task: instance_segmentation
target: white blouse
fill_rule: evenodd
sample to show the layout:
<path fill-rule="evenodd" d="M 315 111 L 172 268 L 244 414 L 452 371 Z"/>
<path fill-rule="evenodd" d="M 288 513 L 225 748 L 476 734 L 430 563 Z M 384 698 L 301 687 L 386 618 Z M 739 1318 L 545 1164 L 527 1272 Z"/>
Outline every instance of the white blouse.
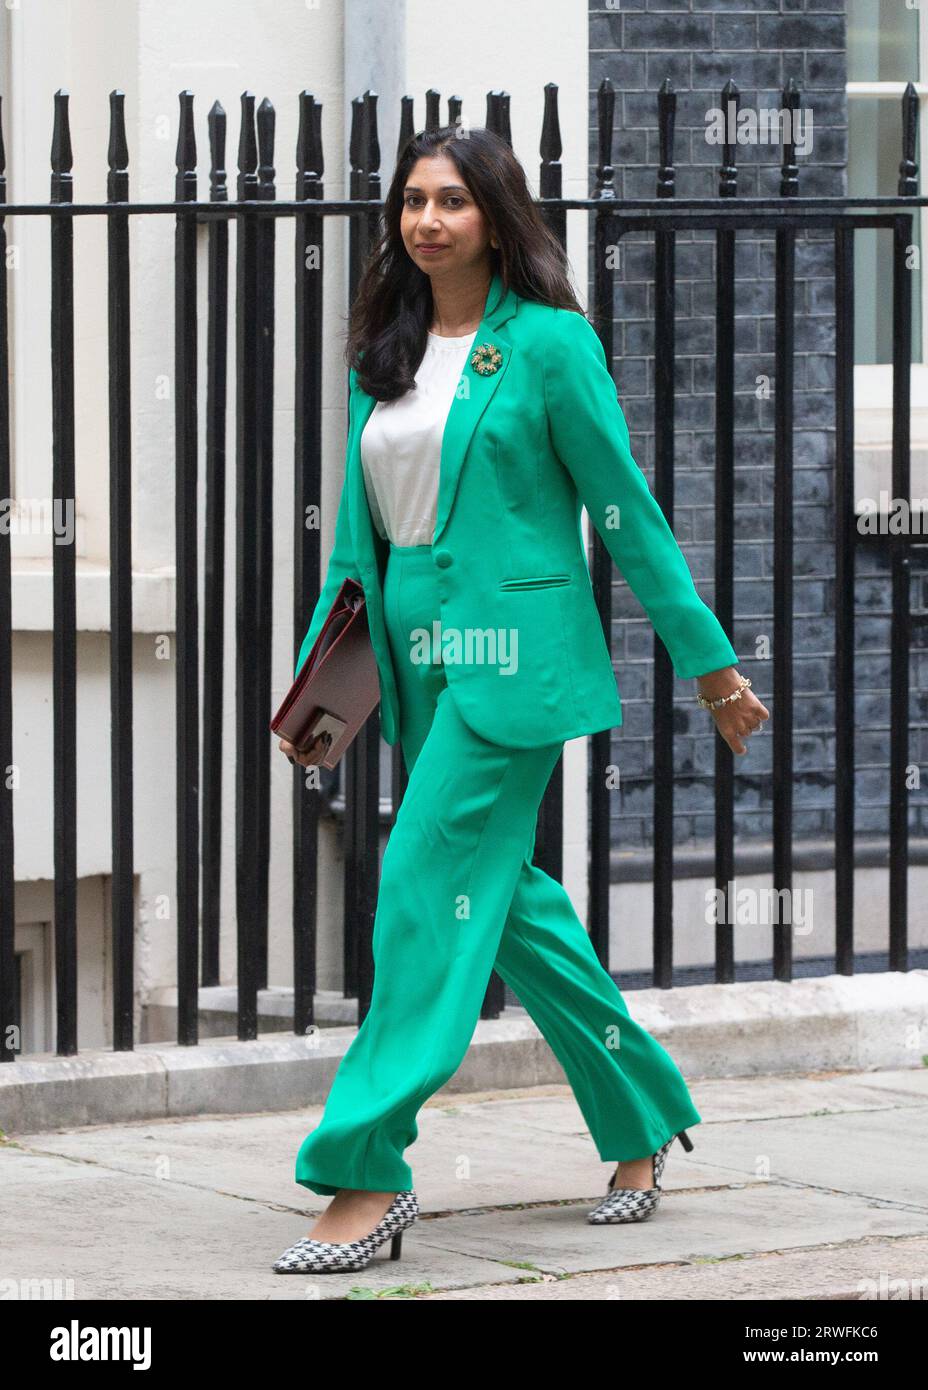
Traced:
<path fill-rule="evenodd" d="M 429 332 L 427 346 L 415 376 L 416 386 L 394 401 L 376 403 L 364 427 L 360 442 L 363 477 L 372 519 L 379 535 L 402 547 L 432 543 L 436 518 L 442 436 L 446 420 L 471 346 L 476 335 L 476 331 L 459 337 L 445 337 Z"/>

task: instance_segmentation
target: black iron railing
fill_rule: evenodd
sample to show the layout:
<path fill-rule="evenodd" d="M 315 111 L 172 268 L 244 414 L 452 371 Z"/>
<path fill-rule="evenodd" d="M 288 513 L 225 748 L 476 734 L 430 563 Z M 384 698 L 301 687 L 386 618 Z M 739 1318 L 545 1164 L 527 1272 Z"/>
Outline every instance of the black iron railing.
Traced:
<path fill-rule="evenodd" d="M 320 590 L 320 531 L 303 523 L 321 493 L 322 277 L 326 218 L 347 219 L 352 295 L 382 208 L 375 93 L 353 101 L 348 200 L 327 199 L 324 194 L 320 104 L 306 91 L 299 98 L 295 199 L 275 197 L 274 107 L 244 93 L 238 147 L 236 200 L 229 201 L 225 170 L 226 114 L 216 102 L 209 113 L 209 201 L 199 201 L 193 94 L 181 92 L 175 200 L 131 204 L 122 92 L 110 94 L 109 180 L 104 204 L 74 203 L 67 92 L 57 92 L 54 106 L 51 193 L 48 205 L 7 205 L 5 167 L 0 146 L 0 265 L 6 264 L 6 216 L 48 218 L 51 231 L 53 499 L 74 498 L 73 217 L 105 216 L 108 229 L 113 1048 L 133 1048 L 133 903 L 130 218 L 171 215 L 175 219 L 177 1042 L 194 1045 L 198 1038 L 198 988 L 219 982 L 220 828 L 224 812 L 221 741 L 230 223 L 236 224 L 234 408 L 236 707 L 235 776 L 238 1037 L 257 1036 L 257 994 L 267 983 L 271 706 L 273 373 L 276 218 L 292 218 L 295 298 L 293 651 L 295 656 Z M 835 716 L 836 738 L 837 971 L 851 972 L 853 953 L 854 793 L 854 584 L 857 545 L 853 495 L 853 232 L 879 226 L 893 231 L 893 497 L 909 498 L 910 276 L 904 270 L 918 196 L 915 162 L 916 92 L 910 84 L 903 99 L 903 152 L 897 199 L 800 198 L 793 145 L 784 145 L 780 198 L 738 198 L 735 148 L 723 146 L 718 198 L 676 199 L 673 155 L 675 96 L 666 82 L 658 95 L 660 165 L 655 198 L 618 201 L 613 188 L 614 91 L 607 79 L 599 89 L 599 160 L 593 194 L 585 200 L 561 197 L 560 138 L 555 84 L 546 86 L 539 184 L 540 207 L 563 245 L 569 210 L 583 210 L 593 225 L 592 318 L 610 360 L 614 357 L 613 273 L 605 250 L 633 230 L 654 235 L 655 387 L 655 493 L 672 525 L 674 504 L 674 308 L 677 231 L 708 228 L 716 234 L 716 404 L 715 611 L 730 634 L 734 618 L 734 248 L 739 230 L 771 231 L 776 239 L 773 887 L 789 890 L 792 883 L 792 356 L 796 233 L 810 227 L 834 232 L 836 311 Z M 55 906 L 58 1053 L 77 1052 L 76 550 L 53 546 L 53 632 Z M 344 802 L 345 990 L 365 1017 L 373 978 L 371 944 L 380 848 L 380 715 L 376 711 L 339 769 Z M 890 545 L 893 615 L 890 752 L 892 783 L 889 947 L 891 969 L 906 969 L 909 547 L 920 540 L 906 534 L 876 538 Z M 660 639 L 654 638 L 654 984 L 673 984 L 673 671 Z M 313 1024 L 318 911 L 317 826 L 334 778 L 309 788 L 302 768 L 293 770 L 294 1032 Z M 13 791 L 0 777 L 0 1037 L 15 1039 L 18 1002 L 14 972 Z M 602 776 L 591 776 L 589 830 L 589 926 L 600 957 L 608 965 L 610 873 L 609 794 Z M 7 531 L 0 531 L 0 769 L 12 766 L 11 548 Z M 207 226 L 205 550 L 198 553 L 198 224 Z M 715 883 L 723 890 L 734 879 L 734 769 L 730 750 L 715 744 Z M 562 864 L 562 769 L 559 761 L 540 811 L 535 861 L 559 878 Z M 7 276 L 0 274 L 0 496 L 11 496 Z M 594 530 L 590 572 L 606 634 L 611 627 L 613 567 Z M 791 928 L 778 923 L 773 936 L 773 976 L 792 978 Z M 716 926 L 716 978 L 735 978 L 732 925 Z M 486 126 L 511 142 L 507 93 L 491 92 L 487 99 Z M 392 751 L 391 796 L 394 816 L 406 783 L 398 745 Z M 592 768 L 609 764 L 610 730 L 589 740 Z M 503 1007 L 503 982 L 494 974 L 482 1009 L 490 1017 Z M 403 98 L 399 147 L 415 132 L 411 97 Z M 439 93 L 426 94 L 426 129 L 438 128 Z M 461 100 L 449 99 L 448 124 L 461 119 Z M 800 99 L 791 81 L 783 104 L 794 112 Z M 197 610 L 200 564 L 204 572 L 205 614 Z M 14 1060 L 16 1043 L 0 1047 L 0 1061 Z"/>

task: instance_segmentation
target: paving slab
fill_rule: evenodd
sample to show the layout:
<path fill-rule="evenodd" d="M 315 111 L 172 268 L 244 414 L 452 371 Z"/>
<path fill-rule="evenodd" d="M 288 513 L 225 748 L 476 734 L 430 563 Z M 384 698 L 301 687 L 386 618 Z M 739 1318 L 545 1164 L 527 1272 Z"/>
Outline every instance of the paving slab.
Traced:
<path fill-rule="evenodd" d="M 839 1231 L 841 1241 L 857 1241 L 872 1236 L 928 1235 L 928 1209 L 920 1212 L 869 1202 L 860 1198 L 767 1182 L 734 1186 L 723 1191 L 670 1193 L 662 1201 L 658 1216 L 646 1222 L 612 1226 L 589 1226 L 583 1219 L 583 1209 L 577 1204 L 554 1207 L 461 1214 L 423 1223 L 415 1231 L 418 1244 L 428 1243 L 446 1252 L 457 1250 L 492 1260 L 515 1260 L 543 1272 L 557 1274 L 683 1261 L 714 1260 L 794 1247 L 814 1247 L 831 1243 Z"/>
<path fill-rule="evenodd" d="M 886 1239 L 877 1237 L 843 1247 L 832 1245 L 816 1248 L 769 1252 L 714 1261 L 665 1264 L 581 1274 L 566 1278 L 548 1274 L 526 1274 L 520 1281 L 438 1292 L 423 1296 L 424 1301 L 639 1301 L 653 1304 L 665 1301 L 754 1301 L 758 1300 L 855 1301 L 866 1307 L 883 1301 L 924 1303 L 928 1298 L 928 1240 L 924 1237 Z"/>
<path fill-rule="evenodd" d="M 0 1212 L 5 1238 L 0 1257 L 0 1290 L 25 1289 L 34 1281 L 63 1290 L 60 1296 L 76 1300 L 191 1300 L 344 1298 L 361 1280 L 362 1275 L 281 1276 L 270 1268 L 277 1257 L 300 1233 L 292 1212 L 275 1210 L 264 1203 L 188 1185 L 182 1181 L 147 1179 L 97 1165 L 23 1155 L 8 1149 L 2 1153 L 3 1197 Z M 365 1287 L 381 1289 L 408 1283 L 430 1289 L 504 1282 L 521 1276 L 498 1262 L 414 1242 L 410 1232 L 399 1261 L 390 1261 L 385 1247 L 363 1273 Z"/>

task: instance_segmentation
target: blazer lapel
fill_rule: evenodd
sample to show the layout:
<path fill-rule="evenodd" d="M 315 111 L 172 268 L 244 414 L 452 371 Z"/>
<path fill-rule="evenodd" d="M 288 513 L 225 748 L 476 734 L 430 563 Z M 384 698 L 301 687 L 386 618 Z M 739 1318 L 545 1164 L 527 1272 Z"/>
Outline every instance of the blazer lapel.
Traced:
<path fill-rule="evenodd" d="M 505 372 L 512 354 L 512 344 L 497 333 L 499 328 L 516 310 L 516 296 L 513 290 L 504 291 L 499 275 L 494 273 L 488 294 L 483 317 L 476 332 L 446 419 L 442 441 L 437 512 L 433 541 L 437 541 L 450 515 L 462 466 L 473 432 Z M 497 349 L 502 359 L 496 371 L 485 375 L 475 370 L 471 360 L 475 349 L 482 346 L 491 346 Z"/>
<path fill-rule="evenodd" d="M 497 330 L 516 312 L 517 296 L 513 288 L 505 289 L 498 273 L 493 272 L 483 316 L 477 330 L 446 419 L 442 441 L 436 523 L 433 540 L 437 540 L 450 515 L 463 462 L 474 430 L 506 370 L 513 347 Z M 358 563 L 376 563 L 378 550 L 364 483 L 360 452 L 361 434 L 376 403 L 375 399 L 358 387 L 354 423 L 347 455 L 347 467 L 349 471 L 349 524 Z M 475 348 L 488 344 L 498 350 L 502 359 L 496 371 L 484 376 L 470 362 Z"/>

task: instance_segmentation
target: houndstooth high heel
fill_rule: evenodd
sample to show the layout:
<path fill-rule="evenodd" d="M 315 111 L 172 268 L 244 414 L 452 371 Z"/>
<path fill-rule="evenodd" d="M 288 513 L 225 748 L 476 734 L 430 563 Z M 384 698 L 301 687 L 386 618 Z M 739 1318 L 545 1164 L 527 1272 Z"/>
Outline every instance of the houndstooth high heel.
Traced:
<path fill-rule="evenodd" d="M 587 1221 L 591 1224 L 615 1224 L 642 1221 L 652 1216 L 658 1207 L 661 1195 L 661 1179 L 667 1154 L 675 1138 L 679 1138 L 686 1151 L 691 1151 L 695 1147 L 684 1129 L 666 1141 L 653 1156 L 654 1185 L 651 1189 L 619 1188 L 614 1187 L 616 1173 L 611 1179 L 606 1197 L 588 1214 Z"/>
<path fill-rule="evenodd" d="M 392 1236 L 390 1259 L 395 1260 L 400 1257 L 403 1231 L 417 1219 L 419 1209 L 415 1190 L 399 1192 L 376 1228 L 358 1240 L 344 1243 L 327 1242 L 304 1237 L 286 1250 L 273 1265 L 273 1271 L 280 1273 L 295 1273 L 299 1272 L 320 1273 L 357 1271 L 366 1267 L 379 1247 Z"/>

